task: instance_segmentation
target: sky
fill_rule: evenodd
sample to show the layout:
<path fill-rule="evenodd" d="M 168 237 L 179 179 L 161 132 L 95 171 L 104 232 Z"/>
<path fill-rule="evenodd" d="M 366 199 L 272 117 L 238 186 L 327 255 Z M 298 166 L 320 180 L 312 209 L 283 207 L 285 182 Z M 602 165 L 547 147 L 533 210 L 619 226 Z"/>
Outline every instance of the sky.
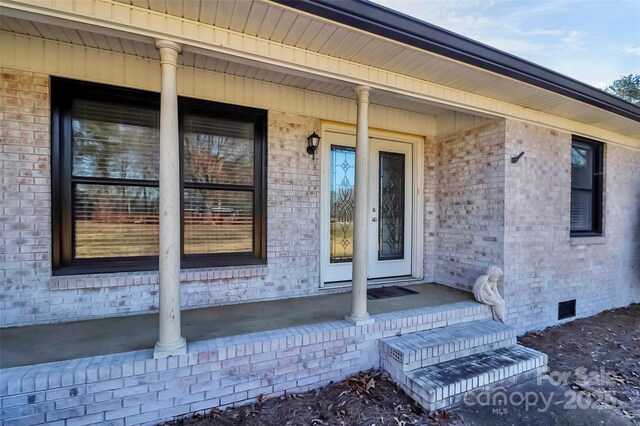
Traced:
<path fill-rule="evenodd" d="M 640 74 L 640 0 L 387 0 L 372 0 L 377 3 L 507 52 L 599 88 L 603 88 L 623 75 Z"/>

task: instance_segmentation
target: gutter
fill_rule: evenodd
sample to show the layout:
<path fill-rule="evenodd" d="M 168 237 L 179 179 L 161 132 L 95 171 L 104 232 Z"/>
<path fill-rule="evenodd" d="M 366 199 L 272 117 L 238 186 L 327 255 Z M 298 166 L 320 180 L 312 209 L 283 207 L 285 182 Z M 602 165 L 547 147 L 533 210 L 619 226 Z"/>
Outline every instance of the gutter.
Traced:
<path fill-rule="evenodd" d="M 483 69 L 544 89 L 551 91 L 640 123 L 640 107 L 632 104 L 579 81 L 512 55 L 433 25 L 365 0 L 271 0 L 285 6 L 374 34 Z"/>

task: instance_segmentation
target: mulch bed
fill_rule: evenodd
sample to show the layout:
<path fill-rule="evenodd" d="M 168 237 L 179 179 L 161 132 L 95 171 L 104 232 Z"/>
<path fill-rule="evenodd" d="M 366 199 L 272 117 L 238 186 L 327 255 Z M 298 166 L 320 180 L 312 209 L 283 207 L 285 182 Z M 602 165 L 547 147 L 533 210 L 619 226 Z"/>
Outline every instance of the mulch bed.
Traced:
<path fill-rule="evenodd" d="M 518 339 L 521 344 L 549 354 L 549 371 L 559 373 L 554 377 L 560 377 L 575 389 L 586 393 L 596 400 L 614 406 L 617 413 L 630 419 L 640 425 L 640 304 L 633 304 L 628 307 L 612 310 L 587 318 L 579 319 L 569 323 L 526 334 Z"/>
<path fill-rule="evenodd" d="M 178 425 L 220 425 L 267 426 L 308 425 L 312 426 L 363 425 L 389 426 L 420 425 L 443 425 L 449 423 L 449 415 L 442 410 L 432 414 L 423 412 L 417 404 L 391 382 L 387 373 L 382 371 L 366 371 L 341 382 L 331 384 L 322 389 L 302 394 L 287 395 L 254 403 L 253 405 L 227 409 L 223 412 L 215 409 L 203 415 L 197 414 L 192 417 L 178 420 L 169 424 Z"/>
<path fill-rule="evenodd" d="M 561 373 L 564 383 L 588 394 L 597 401 L 612 405 L 618 414 L 640 425 L 640 303 L 627 307 L 605 312 L 595 316 L 578 320 L 541 331 L 529 333 L 519 338 L 519 343 L 549 354 L 549 371 Z M 207 413 L 176 420 L 169 425 L 272 425 L 276 426 L 295 425 L 362 425 L 375 426 L 434 425 L 460 424 L 461 420 L 455 414 L 456 410 L 425 413 L 402 391 L 391 382 L 387 373 L 382 371 L 366 371 L 340 383 L 334 383 L 316 391 L 261 400 L 251 405 L 221 411 L 215 408 Z"/>

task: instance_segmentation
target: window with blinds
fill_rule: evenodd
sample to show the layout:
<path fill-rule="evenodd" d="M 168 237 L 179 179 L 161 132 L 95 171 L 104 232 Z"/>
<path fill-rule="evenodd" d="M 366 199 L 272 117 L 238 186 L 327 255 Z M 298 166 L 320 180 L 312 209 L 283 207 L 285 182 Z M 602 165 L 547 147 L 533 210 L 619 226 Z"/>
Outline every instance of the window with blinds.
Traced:
<path fill-rule="evenodd" d="M 159 96 L 155 94 L 58 79 L 52 81 L 52 137 L 54 269 L 59 274 L 126 271 L 156 269 L 158 265 L 159 223 Z M 264 111 L 180 98 L 179 113 L 182 189 L 182 267 L 220 266 L 259 263 L 265 260 L 266 195 L 264 191 L 266 150 L 266 115 Z"/>
<path fill-rule="evenodd" d="M 72 166 L 71 175 L 72 205 L 71 212 L 73 257 L 79 259 L 104 258 L 157 255 L 159 242 L 158 215 L 159 193 L 158 189 L 159 159 L 159 112 L 149 107 L 133 107 L 113 102 L 104 102 L 74 98 L 71 109 L 71 148 Z"/>
<path fill-rule="evenodd" d="M 602 231 L 602 185 L 603 177 L 602 168 L 603 160 L 602 156 L 603 152 L 602 144 L 597 142 L 574 136 L 571 151 L 571 196 L 570 227 L 572 236 L 585 236 L 600 235 Z"/>

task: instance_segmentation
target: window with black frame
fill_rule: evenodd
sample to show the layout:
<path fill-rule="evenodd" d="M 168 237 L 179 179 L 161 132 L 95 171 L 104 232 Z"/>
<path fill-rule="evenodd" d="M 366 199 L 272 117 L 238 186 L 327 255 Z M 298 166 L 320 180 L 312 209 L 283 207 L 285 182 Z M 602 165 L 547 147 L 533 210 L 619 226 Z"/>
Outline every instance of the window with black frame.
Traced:
<path fill-rule="evenodd" d="M 570 226 L 572 237 L 602 235 L 602 202 L 603 180 L 603 147 L 602 143 L 574 136 L 572 141 L 571 158 L 571 203 Z"/>
<path fill-rule="evenodd" d="M 67 274 L 157 269 L 158 263 L 159 219 L 159 94 L 55 79 L 52 83 L 53 260 L 55 274 Z M 182 267 L 223 266 L 262 263 L 265 258 L 265 207 L 266 111 L 179 98 L 179 117 L 181 147 L 182 205 Z"/>

